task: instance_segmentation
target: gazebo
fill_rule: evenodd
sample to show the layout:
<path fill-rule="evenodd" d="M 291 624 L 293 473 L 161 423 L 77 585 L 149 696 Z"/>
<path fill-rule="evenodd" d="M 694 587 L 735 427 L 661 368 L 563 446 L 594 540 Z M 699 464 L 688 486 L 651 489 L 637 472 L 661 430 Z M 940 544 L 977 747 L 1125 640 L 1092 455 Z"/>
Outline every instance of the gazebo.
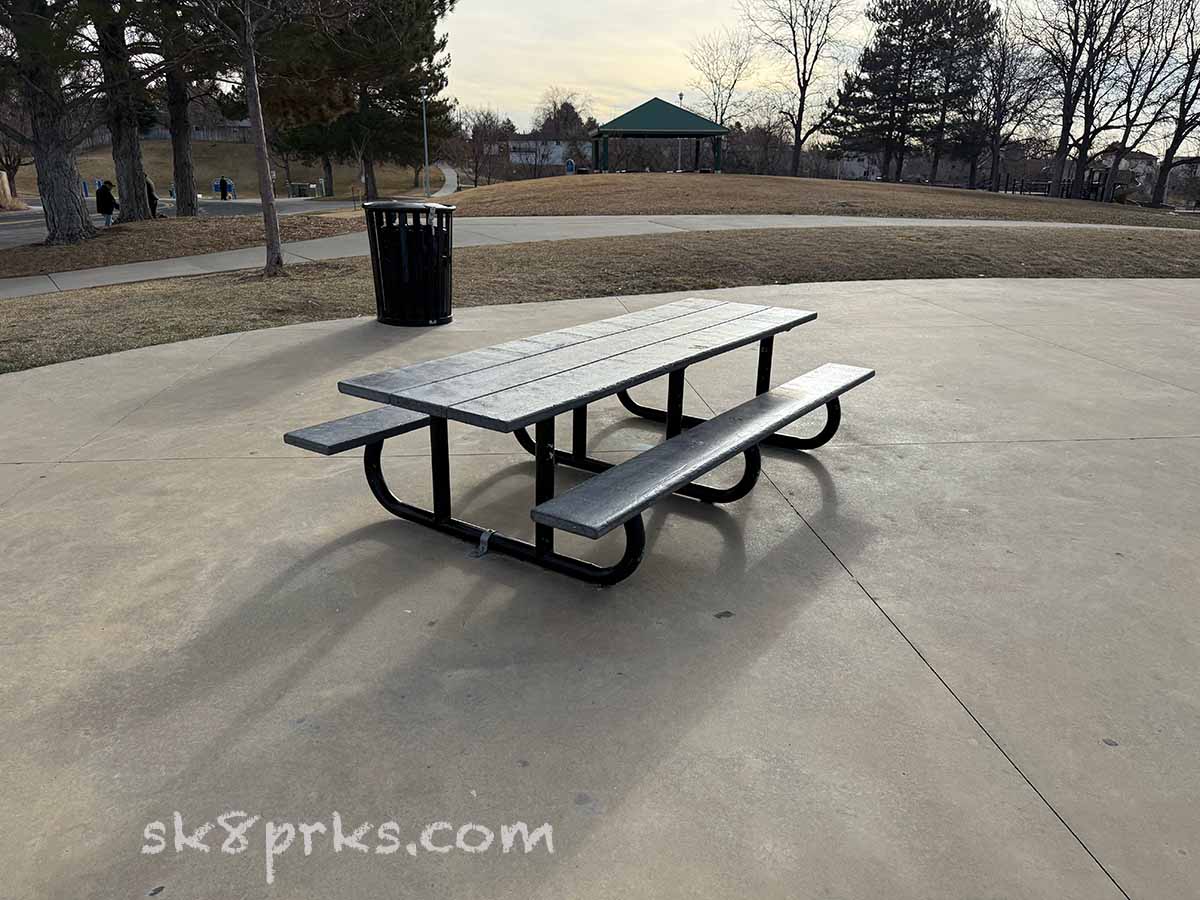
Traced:
<path fill-rule="evenodd" d="M 593 164 L 598 171 L 608 171 L 609 138 L 686 138 L 695 140 L 694 169 L 699 169 L 701 138 L 711 138 L 713 142 L 714 168 L 716 172 L 721 172 L 721 148 L 723 136 L 729 133 L 729 129 L 676 105 L 655 97 L 599 127 L 591 133 Z"/>

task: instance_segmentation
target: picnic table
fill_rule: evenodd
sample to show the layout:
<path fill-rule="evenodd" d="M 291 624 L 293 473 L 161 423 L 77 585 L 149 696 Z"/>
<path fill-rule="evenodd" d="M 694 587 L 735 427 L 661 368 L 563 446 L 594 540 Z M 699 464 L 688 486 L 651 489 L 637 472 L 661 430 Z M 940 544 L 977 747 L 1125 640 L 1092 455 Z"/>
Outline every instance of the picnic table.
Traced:
<path fill-rule="evenodd" d="M 329 456 L 363 446 L 367 482 L 380 505 L 398 517 L 477 544 L 480 552 L 497 552 L 593 583 L 613 584 L 629 576 L 641 561 L 646 544 L 641 512 L 671 493 L 710 503 L 730 503 L 749 493 L 760 472 L 760 444 L 804 452 L 826 443 L 840 426 L 840 395 L 874 376 L 873 369 L 828 363 L 773 389 L 770 385 L 775 336 L 817 318 L 812 311 L 694 298 L 399 368 L 341 380 L 340 392 L 384 404 L 372 410 L 286 433 L 284 442 Z M 535 459 L 534 540 L 532 544 L 452 516 L 448 421 L 512 434 Z M 756 397 L 708 420 L 682 414 L 686 367 L 757 342 Z M 615 395 L 629 412 L 664 424 L 665 441 L 626 461 L 615 464 L 587 455 L 588 405 Z M 433 510 L 415 506 L 393 496 L 380 466 L 384 440 L 422 428 L 429 428 Z M 554 531 L 563 530 L 595 540 L 623 525 L 626 549 L 616 564 L 604 566 L 554 551 Z M 739 453 L 746 459 L 743 477 L 732 487 L 719 488 L 698 484 L 696 480 Z M 665 409 L 642 405 L 629 396 L 630 389 L 665 375 L 668 381 Z M 827 422 L 815 436 L 802 438 L 778 433 L 787 425 L 824 405 Z M 556 497 L 554 468 L 561 464 L 594 473 L 593 477 Z M 555 418 L 570 412 L 572 419 L 570 449 L 555 447 Z"/>

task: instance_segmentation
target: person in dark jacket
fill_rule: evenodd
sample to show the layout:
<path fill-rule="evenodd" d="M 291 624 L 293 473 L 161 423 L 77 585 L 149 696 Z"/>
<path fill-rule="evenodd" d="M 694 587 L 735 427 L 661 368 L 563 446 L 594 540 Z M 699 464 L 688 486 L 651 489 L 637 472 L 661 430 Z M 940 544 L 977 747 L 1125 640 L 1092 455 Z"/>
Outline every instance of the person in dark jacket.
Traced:
<path fill-rule="evenodd" d="M 229 196 L 229 184 L 225 176 L 221 176 L 219 180 L 219 185 L 220 197 L 222 201 L 228 200 Z"/>
<path fill-rule="evenodd" d="M 95 195 L 97 212 L 104 217 L 104 227 L 111 227 L 114 210 L 119 209 L 119 203 L 115 198 L 112 192 L 113 185 L 111 181 L 105 180 L 97 190 Z"/>
<path fill-rule="evenodd" d="M 153 181 L 147 176 L 146 185 L 147 197 L 151 214 L 151 218 L 157 218 L 157 210 L 159 199 Z"/>

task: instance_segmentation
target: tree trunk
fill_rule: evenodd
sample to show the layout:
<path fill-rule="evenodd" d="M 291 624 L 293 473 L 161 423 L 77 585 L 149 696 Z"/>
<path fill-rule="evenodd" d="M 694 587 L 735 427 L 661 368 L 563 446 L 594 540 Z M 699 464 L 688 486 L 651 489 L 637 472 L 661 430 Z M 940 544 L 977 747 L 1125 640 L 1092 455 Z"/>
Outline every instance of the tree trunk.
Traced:
<path fill-rule="evenodd" d="M 1088 158 L 1090 154 L 1090 142 L 1085 139 L 1080 142 L 1077 148 L 1074 172 L 1071 185 L 1071 197 L 1084 199 L 1084 188 L 1087 171 Z"/>
<path fill-rule="evenodd" d="M 1074 116 L 1074 110 L 1067 111 L 1064 107 L 1063 116 L 1063 123 L 1060 128 L 1060 132 L 1051 171 L 1051 179 L 1056 187 L 1063 180 L 1070 149 L 1070 131 Z"/>
<path fill-rule="evenodd" d="M 34 12 L 13 16 L 12 33 L 17 53 L 16 68 L 24 105 L 30 119 L 33 156 L 36 164 L 37 182 L 47 229 L 46 244 L 76 244 L 95 235 L 95 230 L 81 196 L 81 180 L 67 132 L 69 121 L 60 76 L 47 52 L 43 19 L 37 14 L 46 12 L 40 8 Z"/>
<path fill-rule="evenodd" d="M 971 158 L 969 166 L 969 183 L 968 185 L 971 190 L 975 190 L 977 183 L 978 161 L 978 155 Z"/>
<path fill-rule="evenodd" d="M 364 200 L 378 200 L 378 190 L 374 162 L 369 151 L 364 151 L 362 159 L 362 167 L 364 179 Z"/>
<path fill-rule="evenodd" d="M 326 196 L 334 196 L 334 184 L 332 163 L 330 157 L 326 155 L 322 159 L 322 164 L 323 176 L 325 183 L 325 188 Z"/>
<path fill-rule="evenodd" d="M 125 222 L 149 219 L 151 215 L 139 136 L 137 111 L 134 101 L 134 74 L 125 37 L 126 21 L 122 15 L 95 21 L 105 97 L 106 122 L 112 138 L 112 153 L 120 202 L 119 221 Z"/>
<path fill-rule="evenodd" d="M 198 213 L 197 193 L 192 152 L 192 129 L 190 117 L 190 94 L 187 76 L 178 65 L 173 65 L 165 72 L 165 81 L 173 162 L 173 174 L 175 193 L 176 217 L 195 217 Z"/>
<path fill-rule="evenodd" d="M 253 24 L 247 15 L 243 24 L 245 31 L 242 44 L 243 70 L 247 106 L 255 148 L 255 154 L 265 235 L 266 259 L 263 274 L 268 277 L 281 274 L 284 266 L 280 229 L 272 180 L 266 134 L 257 79 L 257 64 L 253 33 Z"/>
<path fill-rule="evenodd" d="M 794 129 L 794 139 L 793 148 L 790 166 L 790 175 L 798 178 L 801 154 L 802 122 L 803 108 L 799 107 L 797 114 Z"/>
<path fill-rule="evenodd" d="M 1103 195 L 1101 199 L 1105 202 L 1112 202 L 1115 195 L 1120 166 L 1123 159 L 1125 150 L 1124 146 L 1120 146 L 1114 153 L 1112 161 L 1108 169 Z"/>
<path fill-rule="evenodd" d="M 16 197 L 15 192 L 10 191 L 9 180 L 6 172 L 0 171 L 0 210 L 22 210 L 27 208 L 25 204 L 21 203 Z"/>
<path fill-rule="evenodd" d="M 994 143 L 991 149 L 990 163 L 991 167 L 990 180 L 990 191 L 994 193 L 999 192 L 1000 188 L 1000 148 L 998 143 Z"/>
<path fill-rule="evenodd" d="M 937 179 L 945 136 L 945 131 L 948 113 L 947 101 L 943 99 L 940 110 L 940 116 L 933 145 L 929 183 L 934 184 Z M 949 91 L 948 86 L 944 90 Z"/>
<path fill-rule="evenodd" d="M 7 182 L 7 186 L 11 195 L 15 199 L 18 197 L 17 188 L 17 178 L 19 171 L 19 166 L 13 166 L 4 168 L 3 175 Z"/>

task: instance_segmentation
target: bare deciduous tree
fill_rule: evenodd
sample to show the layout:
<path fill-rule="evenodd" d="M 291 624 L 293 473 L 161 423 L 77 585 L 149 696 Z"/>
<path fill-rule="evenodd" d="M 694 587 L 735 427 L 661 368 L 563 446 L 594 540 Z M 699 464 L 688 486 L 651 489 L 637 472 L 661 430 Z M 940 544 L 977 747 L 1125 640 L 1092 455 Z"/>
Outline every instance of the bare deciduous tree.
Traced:
<path fill-rule="evenodd" d="M 503 143 L 509 136 L 499 115 L 493 110 L 480 107 L 468 107 L 462 111 L 461 126 L 465 138 L 469 166 L 475 187 L 479 187 L 481 176 L 488 184 L 492 183 L 497 170 Z"/>
<path fill-rule="evenodd" d="M 792 177 L 799 174 L 801 153 L 804 143 L 825 125 L 831 113 L 818 94 L 820 81 L 827 76 L 837 38 L 851 20 L 851 0 L 740 0 L 742 13 L 756 42 L 784 64 L 788 75 L 780 81 L 789 95 L 787 106 L 782 110 L 793 132 Z"/>
<path fill-rule="evenodd" d="M 1166 119 L 1180 84 L 1176 76 L 1180 63 L 1178 51 L 1185 34 L 1185 10 L 1196 0 L 1144 0 L 1127 15 L 1119 60 L 1117 65 L 1112 93 L 1113 125 L 1117 132 L 1108 174 L 1105 200 L 1112 200 L 1121 163 L 1127 153 L 1137 149 Z"/>
<path fill-rule="evenodd" d="M 266 259 L 263 276 L 282 274 L 284 263 L 279 222 L 275 199 L 266 129 L 262 109 L 258 68 L 259 43 L 271 28 L 299 13 L 302 5 L 300 0 L 195 0 L 195 9 L 204 15 L 210 25 L 223 32 L 237 49 L 241 65 L 242 81 L 255 149 L 255 156 L 265 233 Z"/>
<path fill-rule="evenodd" d="M 754 41 L 745 29 L 722 29 L 701 36 L 695 40 L 687 54 L 688 61 L 699 76 L 689 85 L 704 98 L 704 110 L 715 123 L 722 125 L 747 111 L 747 101 L 739 89 L 752 71 L 754 60 Z"/>
<path fill-rule="evenodd" d="M 1200 164 L 1200 145 L 1194 155 L 1180 155 L 1189 140 L 1200 134 L 1200 0 L 1186 0 L 1181 14 L 1183 31 L 1176 53 L 1178 67 L 1175 73 L 1176 88 L 1166 121 L 1168 130 L 1164 149 L 1152 195 L 1152 202 L 1158 206 L 1165 202 L 1168 183 L 1173 170 L 1179 166 Z"/>
<path fill-rule="evenodd" d="M 1062 180 L 1071 148 L 1075 146 L 1077 164 L 1073 192 L 1082 184 L 1083 172 L 1099 125 L 1100 107 L 1104 102 L 1118 58 L 1126 15 L 1137 0 L 1037 0 L 1025 19 L 1024 32 L 1027 39 L 1041 49 L 1055 73 L 1057 99 L 1060 107 L 1059 132 L 1051 177 L 1056 184 Z"/>
<path fill-rule="evenodd" d="M 995 192 L 1000 190 L 1000 159 L 1003 152 L 1019 134 L 1033 126 L 1041 118 L 1049 75 L 1044 59 L 1032 44 L 1028 42 L 1015 22 L 1014 7 L 1006 6 L 1000 12 L 991 41 L 985 53 L 981 82 L 981 107 L 988 154 L 990 158 L 990 190 Z"/>

